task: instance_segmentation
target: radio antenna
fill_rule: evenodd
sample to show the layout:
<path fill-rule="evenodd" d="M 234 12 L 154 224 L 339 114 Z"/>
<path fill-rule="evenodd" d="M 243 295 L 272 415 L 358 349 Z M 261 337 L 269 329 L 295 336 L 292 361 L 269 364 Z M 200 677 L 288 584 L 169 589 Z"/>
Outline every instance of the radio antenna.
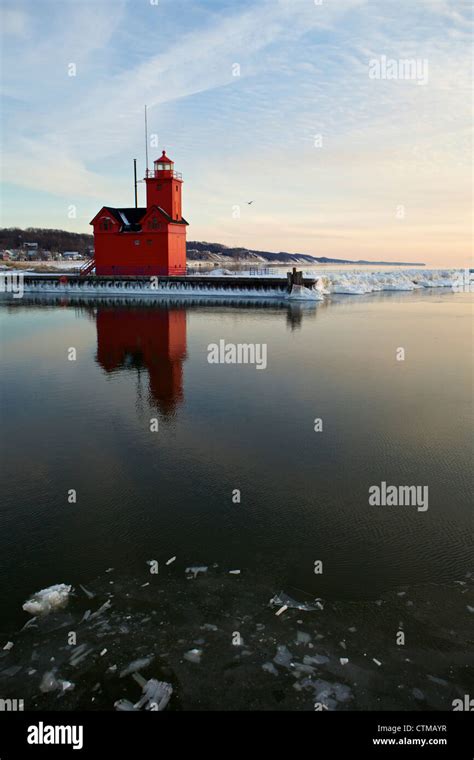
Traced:
<path fill-rule="evenodd" d="M 147 121 L 147 106 L 146 104 L 144 108 L 145 124 L 145 137 L 146 159 L 146 176 L 148 176 L 148 142 Z"/>

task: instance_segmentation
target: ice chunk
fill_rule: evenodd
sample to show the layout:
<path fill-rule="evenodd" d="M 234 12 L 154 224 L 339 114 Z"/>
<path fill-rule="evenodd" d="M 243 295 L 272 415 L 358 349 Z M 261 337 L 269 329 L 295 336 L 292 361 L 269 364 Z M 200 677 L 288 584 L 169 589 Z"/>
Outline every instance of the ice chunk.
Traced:
<path fill-rule="evenodd" d="M 122 678 L 137 671 L 141 670 L 149 666 L 153 660 L 155 656 L 148 656 L 150 657 L 140 658 L 133 661 L 125 668 L 120 672 L 120 678 Z"/>
<path fill-rule="evenodd" d="M 231 570 L 230 569 L 229 574 L 233 574 L 237 575 L 241 573 L 240 569 L 235 569 L 237 570 Z"/>
<path fill-rule="evenodd" d="M 203 649 L 192 649 L 190 650 L 184 654 L 184 659 L 185 659 L 190 662 L 198 664 L 201 662 L 202 650 Z"/>
<path fill-rule="evenodd" d="M 279 608 L 275 614 L 277 616 L 278 616 L 284 613 L 288 608 L 288 606 L 287 605 L 283 605 L 280 609 Z"/>
<path fill-rule="evenodd" d="M 269 602 L 270 606 L 284 606 L 287 608 L 292 608 L 304 611 L 313 611 L 317 609 L 323 609 L 319 599 L 316 600 L 314 604 L 298 602 L 290 597 L 282 591 L 273 597 Z"/>
<path fill-rule="evenodd" d="M 60 690 L 64 692 L 74 689 L 74 685 L 72 682 L 63 680 L 61 679 L 57 679 L 54 671 L 48 671 L 44 673 L 44 674 L 40 684 L 40 691 L 44 693 L 48 693 L 53 691 Z"/>
<path fill-rule="evenodd" d="M 422 701 L 425 699 L 423 692 L 419 689 L 417 688 L 413 688 L 412 692 L 415 699 Z"/>
<path fill-rule="evenodd" d="M 278 665 L 289 668 L 292 662 L 293 658 L 292 654 L 285 645 L 278 645 L 277 648 L 277 652 L 274 658 L 273 657 L 273 662 Z"/>
<path fill-rule="evenodd" d="M 52 611 L 66 606 L 72 586 L 64 584 L 57 584 L 41 590 L 33 595 L 28 601 L 23 604 L 22 609 L 32 615 L 47 615 Z"/>
<path fill-rule="evenodd" d="M 131 701 L 124 699 L 120 699 L 122 700 L 117 700 L 114 704 L 115 709 L 119 711 L 134 711 L 135 707 Z"/>
<path fill-rule="evenodd" d="M 89 616 L 89 619 L 92 620 L 96 618 L 109 609 L 112 605 L 109 599 L 104 604 L 102 604 L 100 608 Z"/>
<path fill-rule="evenodd" d="M 207 572 L 208 568 L 207 566 L 194 566 L 186 568 L 185 573 L 190 577 L 196 578 L 198 574 Z"/>
<path fill-rule="evenodd" d="M 382 664 L 378 659 L 374 658 L 372 658 L 374 663 L 379 666 L 383 665 Z"/>
<path fill-rule="evenodd" d="M 340 664 L 344 666 L 345 665 L 349 662 L 349 659 L 347 658 L 341 657 L 340 660 Z"/>
<path fill-rule="evenodd" d="M 317 655 L 311 656 L 306 654 L 303 659 L 303 664 L 314 665 L 321 665 L 325 664 L 329 662 L 329 657 L 322 655 Z"/>
<path fill-rule="evenodd" d="M 307 644 L 311 641 L 311 637 L 309 633 L 298 630 L 297 633 L 296 642 L 294 642 L 298 645 L 302 644 L 306 645 Z"/>
<path fill-rule="evenodd" d="M 84 592 L 88 598 L 94 598 L 95 596 L 95 594 L 87 589 L 86 587 L 81 584 L 79 584 L 80 587 Z"/>
<path fill-rule="evenodd" d="M 275 667 L 272 662 L 267 662 L 262 664 L 262 668 L 263 670 L 276 676 L 278 676 L 278 671 Z"/>
<path fill-rule="evenodd" d="M 8 651 L 12 649 L 14 645 L 14 643 L 10 641 L 8 641 L 2 649 Z"/>
<path fill-rule="evenodd" d="M 174 556 L 167 560 L 165 564 L 167 565 L 167 566 L 171 564 L 175 561 L 177 557 L 175 556 Z"/>
<path fill-rule="evenodd" d="M 210 631 L 217 631 L 218 629 L 219 628 L 215 625 L 206 623 L 201 626 L 201 630 Z"/>
<path fill-rule="evenodd" d="M 173 692 L 172 684 L 154 679 L 149 679 L 143 687 L 143 697 L 134 705 L 135 709 L 140 709 L 143 707 L 148 710 L 161 711 L 165 709 Z"/>

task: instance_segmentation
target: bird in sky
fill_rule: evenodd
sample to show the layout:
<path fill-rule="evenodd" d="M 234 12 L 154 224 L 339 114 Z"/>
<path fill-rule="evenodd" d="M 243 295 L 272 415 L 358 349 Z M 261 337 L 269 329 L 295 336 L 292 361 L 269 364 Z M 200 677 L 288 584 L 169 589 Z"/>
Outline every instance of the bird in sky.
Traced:
<path fill-rule="evenodd" d="M 247 202 L 247 205 L 251 205 L 254 201 L 253 200 L 249 202 Z"/>

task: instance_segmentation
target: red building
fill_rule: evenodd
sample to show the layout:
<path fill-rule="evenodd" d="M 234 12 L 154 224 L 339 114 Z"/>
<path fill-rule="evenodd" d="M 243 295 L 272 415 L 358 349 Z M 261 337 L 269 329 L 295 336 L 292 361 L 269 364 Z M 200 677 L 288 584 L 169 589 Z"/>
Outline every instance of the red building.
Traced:
<path fill-rule="evenodd" d="M 95 255 L 95 267 L 97 275 L 182 275 L 186 273 L 186 228 L 188 224 L 181 214 L 182 188 L 182 175 L 174 171 L 174 164 L 163 151 L 162 156 L 154 162 L 154 169 L 148 172 L 145 179 L 147 203 L 146 208 L 121 208 L 103 207 L 90 223 L 94 229 Z"/>

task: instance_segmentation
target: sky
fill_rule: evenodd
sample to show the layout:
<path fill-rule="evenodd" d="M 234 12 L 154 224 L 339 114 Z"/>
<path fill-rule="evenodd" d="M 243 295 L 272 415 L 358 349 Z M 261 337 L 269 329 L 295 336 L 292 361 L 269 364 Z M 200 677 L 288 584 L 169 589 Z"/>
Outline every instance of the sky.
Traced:
<path fill-rule="evenodd" d="M 145 170 L 144 104 L 148 105 L 149 163 L 165 149 L 184 178 L 183 214 L 189 223 L 187 238 L 255 249 L 354 259 L 420 261 L 436 266 L 469 266 L 472 236 L 471 134 L 472 30 L 468 0 L 112 0 L 1 0 L 2 121 L 2 193 L 1 226 L 58 228 L 91 233 L 90 221 L 102 206 L 133 206 L 133 158 L 137 158 L 140 178 Z M 145 205 L 145 184 L 139 184 L 139 205 Z"/>

